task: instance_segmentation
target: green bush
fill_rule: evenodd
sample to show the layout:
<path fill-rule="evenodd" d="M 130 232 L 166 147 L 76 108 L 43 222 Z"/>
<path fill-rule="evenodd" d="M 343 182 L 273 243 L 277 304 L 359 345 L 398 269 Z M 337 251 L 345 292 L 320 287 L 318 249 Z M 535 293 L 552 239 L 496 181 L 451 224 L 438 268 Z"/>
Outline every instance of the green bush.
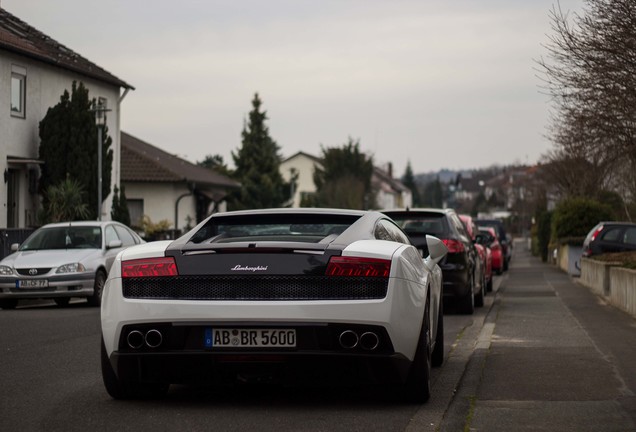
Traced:
<path fill-rule="evenodd" d="M 551 232 L 553 241 L 566 238 L 585 237 L 590 230 L 600 221 L 614 219 L 612 209 L 606 205 L 594 200 L 583 198 L 572 198 L 560 202 L 556 207 L 552 219 Z"/>

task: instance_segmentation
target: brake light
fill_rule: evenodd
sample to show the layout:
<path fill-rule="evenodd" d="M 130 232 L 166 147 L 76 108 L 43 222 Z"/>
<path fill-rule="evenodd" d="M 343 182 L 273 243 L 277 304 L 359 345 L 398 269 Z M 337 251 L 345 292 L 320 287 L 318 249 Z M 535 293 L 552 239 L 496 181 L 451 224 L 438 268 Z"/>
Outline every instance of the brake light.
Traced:
<path fill-rule="evenodd" d="M 595 230 L 591 237 L 591 241 L 594 241 L 595 239 L 602 230 L 603 230 L 604 226 L 602 225 L 597 229 Z"/>
<path fill-rule="evenodd" d="M 442 239 L 443 242 L 447 248 L 449 253 L 461 253 L 465 251 L 465 248 L 463 243 L 457 240 L 451 239 Z"/>
<path fill-rule="evenodd" d="M 326 270 L 326 276 L 378 277 L 388 277 L 390 273 L 390 268 L 391 264 L 390 260 L 371 258 L 336 256 L 331 257 Z"/>
<path fill-rule="evenodd" d="M 150 277 L 173 276 L 178 276 L 177 267 L 173 257 L 162 257 L 160 258 L 151 258 L 130 260 L 122 262 L 122 278 L 139 277 Z"/>

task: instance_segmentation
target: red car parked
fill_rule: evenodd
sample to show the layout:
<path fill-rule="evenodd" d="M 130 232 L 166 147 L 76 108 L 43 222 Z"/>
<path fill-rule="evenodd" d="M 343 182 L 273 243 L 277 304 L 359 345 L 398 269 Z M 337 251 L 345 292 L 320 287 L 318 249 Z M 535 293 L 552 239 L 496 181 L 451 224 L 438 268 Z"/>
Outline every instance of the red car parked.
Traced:
<path fill-rule="evenodd" d="M 481 284 L 483 292 L 482 295 L 482 303 L 477 306 L 483 306 L 483 297 L 487 291 L 492 291 L 492 269 L 491 264 L 489 267 L 487 247 L 477 242 L 478 227 L 474 222 L 472 216 L 461 214 L 459 216 L 464 225 L 469 236 L 474 244 L 479 256 L 481 264 Z"/>
<path fill-rule="evenodd" d="M 494 228 L 490 227 L 479 227 L 479 232 L 481 233 L 483 238 L 479 240 L 480 243 L 489 247 L 491 251 L 492 259 L 492 271 L 499 275 L 503 274 L 504 268 L 504 262 L 503 251 L 496 232 Z"/>

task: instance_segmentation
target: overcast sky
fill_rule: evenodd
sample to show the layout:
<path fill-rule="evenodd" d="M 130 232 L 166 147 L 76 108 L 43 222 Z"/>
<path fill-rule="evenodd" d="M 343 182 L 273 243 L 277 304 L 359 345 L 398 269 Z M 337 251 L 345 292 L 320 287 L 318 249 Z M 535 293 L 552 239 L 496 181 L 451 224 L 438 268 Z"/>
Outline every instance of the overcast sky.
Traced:
<path fill-rule="evenodd" d="M 402 175 L 409 160 L 416 174 L 443 169 L 481 168 L 495 164 L 534 163 L 552 146 L 544 136 L 550 99 L 541 93 L 535 60 L 546 54 L 544 45 L 551 31 L 549 13 L 556 0 L 185 0 L 174 1 L 154 0 L 0 0 L 1 7 L 137 88 L 126 96 L 122 105 L 122 130 L 169 152 L 194 162 L 217 153 L 232 167 L 231 152 L 240 147 L 243 122 L 250 110 L 254 94 L 258 91 L 268 115 L 269 134 L 279 144 L 283 158 L 300 151 L 320 156 L 322 147 L 340 147 L 351 137 L 359 140 L 362 151 L 373 155 L 376 166 L 392 162 L 396 178 Z M 584 0 L 560 0 L 562 9 L 580 13 Z"/>

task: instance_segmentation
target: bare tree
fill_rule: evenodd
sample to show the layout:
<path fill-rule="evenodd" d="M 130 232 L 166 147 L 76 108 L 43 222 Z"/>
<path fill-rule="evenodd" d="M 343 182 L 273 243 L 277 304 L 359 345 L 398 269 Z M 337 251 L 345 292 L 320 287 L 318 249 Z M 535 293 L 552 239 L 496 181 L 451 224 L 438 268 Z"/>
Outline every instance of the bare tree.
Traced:
<path fill-rule="evenodd" d="M 603 189 L 619 190 L 624 196 L 633 200 L 636 194 L 636 2 L 632 0 L 585 0 L 586 5 L 582 14 L 570 14 L 563 11 L 558 3 L 551 11 L 552 31 L 547 46 L 547 59 L 538 60 L 545 89 L 554 102 L 548 135 L 556 148 L 546 156 L 546 162 L 552 164 L 554 177 L 561 177 L 560 187 L 566 196 L 598 196 Z"/>

